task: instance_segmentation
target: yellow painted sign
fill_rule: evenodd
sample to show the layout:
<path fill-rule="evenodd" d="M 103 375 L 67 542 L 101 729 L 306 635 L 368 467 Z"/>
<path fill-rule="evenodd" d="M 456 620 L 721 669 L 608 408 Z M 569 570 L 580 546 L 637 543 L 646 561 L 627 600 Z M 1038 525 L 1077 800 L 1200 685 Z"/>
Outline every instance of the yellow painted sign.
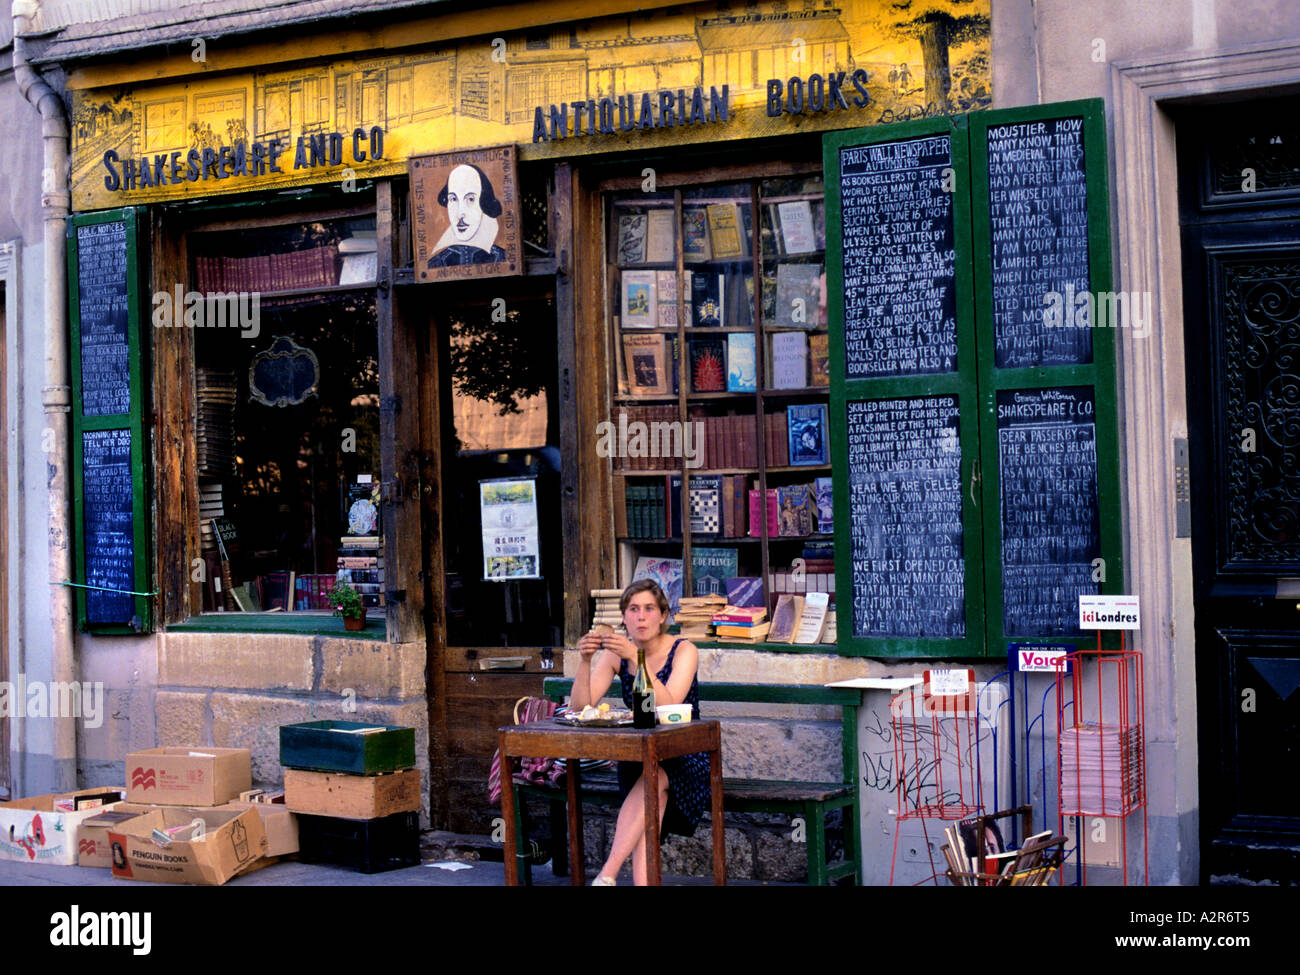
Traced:
<path fill-rule="evenodd" d="M 333 181 L 344 182 L 405 173 L 407 157 L 514 143 L 522 161 L 851 127 L 986 108 L 990 105 L 989 0 L 915 0 L 903 10 L 892 0 L 842 0 L 792 10 L 793 3 L 770 0 L 745 7 L 743 13 L 721 14 L 713 4 L 564 24 L 395 55 L 123 88 L 73 91 L 73 207 L 83 210 Z"/>

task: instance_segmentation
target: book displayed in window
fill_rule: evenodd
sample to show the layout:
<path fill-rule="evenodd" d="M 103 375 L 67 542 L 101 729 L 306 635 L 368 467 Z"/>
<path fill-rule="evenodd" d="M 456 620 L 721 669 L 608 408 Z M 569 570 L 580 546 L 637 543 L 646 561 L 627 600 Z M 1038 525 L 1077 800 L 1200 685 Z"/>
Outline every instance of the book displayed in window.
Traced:
<path fill-rule="evenodd" d="M 813 371 L 826 372 L 823 251 L 818 225 L 824 190 L 818 175 L 763 180 L 683 183 L 686 188 L 653 194 L 612 191 L 607 195 L 606 320 L 617 356 L 611 364 L 611 421 L 620 431 L 622 449 L 610 452 L 619 587 L 653 567 L 680 562 L 681 590 L 690 599 L 741 599 L 763 613 L 758 620 L 724 620 L 721 631 L 694 604 L 684 620 L 694 633 L 745 643 L 764 642 L 777 596 L 806 548 L 820 533 L 818 498 L 812 467 L 828 467 L 824 387 Z M 798 591 L 832 592 L 823 570 L 817 587 Z M 791 418 L 799 428 L 792 441 Z"/>
<path fill-rule="evenodd" d="M 795 466 L 808 465 L 825 466 L 828 461 L 827 426 L 827 409 L 825 404 L 792 404 L 788 410 L 790 464 Z"/>
<path fill-rule="evenodd" d="M 657 304 L 657 274 L 653 271 L 623 271 L 621 277 L 622 313 L 621 323 L 624 328 L 645 327 L 656 327 L 659 323 Z"/>
<path fill-rule="evenodd" d="M 756 351 L 755 338 L 752 334 L 732 333 L 727 336 L 726 358 L 727 370 L 727 382 L 726 387 L 729 392 L 751 393 L 756 391 Z"/>
<path fill-rule="evenodd" d="M 629 388 L 632 395 L 651 396 L 668 394 L 668 380 L 665 336 L 661 334 L 624 334 L 622 338 Z"/>

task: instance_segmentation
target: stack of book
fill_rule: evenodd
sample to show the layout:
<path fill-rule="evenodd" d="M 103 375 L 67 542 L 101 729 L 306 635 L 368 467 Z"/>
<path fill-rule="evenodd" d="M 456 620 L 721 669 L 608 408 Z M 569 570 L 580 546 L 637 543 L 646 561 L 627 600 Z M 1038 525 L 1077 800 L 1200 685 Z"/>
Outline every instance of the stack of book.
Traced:
<path fill-rule="evenodd" d="M 1061 805 L 1063 813 L 1102 816 L 1124 816 L 1135 807 L 1142 788 L 1142 730 L 1140 724 L 1126 728 L 1086 723 L 1062 730 L 1060 739 Z"/>
<path fill-rule="evenodd" d="M 234 419 L 237 391 L 235 375 L 232 371 L 198 368 L 196 374 L 197 421 L 196 426 L 196 458 L 199 474 L 211 477 L 229 477 L 235 472 L 234 433 Z"/>
<path fill-rule="evenodd" d="M 201 548 L 205 551 L 217 549 L 217 541 L 213 530 L 212 519 L 224 518 L 223 487 L 220 481 L 199 481 L 199 510 L 201 541 Z"/>
<path fill-rule="evenodd" d="M 714 614 L 712 620 L 718 640 L 752 643 L 762 642 L 766 639 L 772 624 L 768 622 L 766 609 L 762 607 L 740 607 L 727 604 L 721 611 Z"/>
<path fill-rule="evenodd" d="M 617 589 L 592 589 L 591 594 L 595 603 L 595 608 L 592 621 L 592 627 L 603 624 L 613 627 L 617 633 L 625 633 L 619 605 L 622 590 Z"/>
<path fill-rule="evenodd" d="M 833 551 L 819 546 L 809 545 L 804 547 L 800 557 L 787 568 L 775 569 L 769 574 L 768 587 L 771 594 L 802 594 L 813 591 L 835 592 L 835 566 Z"/>
<path fill-rule="evenodd" d="M 346 535 L 341 538 L 337 563 L 339 581 L 347 582 L 361 597 L 363 605 L 370 607 L 384 607 L 384 562 L 382 552 L 382 537 L 378 535 Z"/>
<path fill-rule="evenodd" d="M 708 638 L 710 625 L 719 609 L 727 604 L 725 597 L 718 595 L 706 595 L 704 596 L 683 596 L 680 601 L 680 608 L 674 619 L 680 624 L 680 636 L 693 640 Z"/>

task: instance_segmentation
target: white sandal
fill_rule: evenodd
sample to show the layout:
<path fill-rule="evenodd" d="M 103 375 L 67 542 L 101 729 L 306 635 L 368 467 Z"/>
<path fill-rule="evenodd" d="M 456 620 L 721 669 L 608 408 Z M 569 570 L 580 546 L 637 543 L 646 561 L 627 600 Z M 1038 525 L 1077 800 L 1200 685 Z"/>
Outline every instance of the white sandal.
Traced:
<path fill-rule="evenodd" d="M 599 875 L 591 881 L 591 886 L 613 886 L 617 885 L 615 879 L 604 875 Z"/>

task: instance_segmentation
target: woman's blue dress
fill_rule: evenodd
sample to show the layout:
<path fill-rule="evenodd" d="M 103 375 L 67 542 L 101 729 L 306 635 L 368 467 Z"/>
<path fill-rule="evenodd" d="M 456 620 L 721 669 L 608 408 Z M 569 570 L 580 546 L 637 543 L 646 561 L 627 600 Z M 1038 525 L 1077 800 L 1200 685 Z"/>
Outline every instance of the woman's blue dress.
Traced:
<path fill-rule="evenodd" d="M 673 834 L 692 836 L 710 800 L 709 762 L 707 753 L 701 752 L 664 760 L 659 764 L 669 778 L 668 800 L 660 835 Z M 640 762 L 618 762 L 620 796 L 624 799 L 644 772 Z M 636 675 L 630 672 L 625 658 L 620 665 L 619 677 L 625 706 L 632 708 L 632 691 Z M 663 667 L 655 677 L 666 686 L 671 675 L 676 649 L 684 641 L 680 639 L 673 644 Z M 698 679 L 694 678 L 683 703 L 692 705 L 692 720 L 699 720 Z"/>

